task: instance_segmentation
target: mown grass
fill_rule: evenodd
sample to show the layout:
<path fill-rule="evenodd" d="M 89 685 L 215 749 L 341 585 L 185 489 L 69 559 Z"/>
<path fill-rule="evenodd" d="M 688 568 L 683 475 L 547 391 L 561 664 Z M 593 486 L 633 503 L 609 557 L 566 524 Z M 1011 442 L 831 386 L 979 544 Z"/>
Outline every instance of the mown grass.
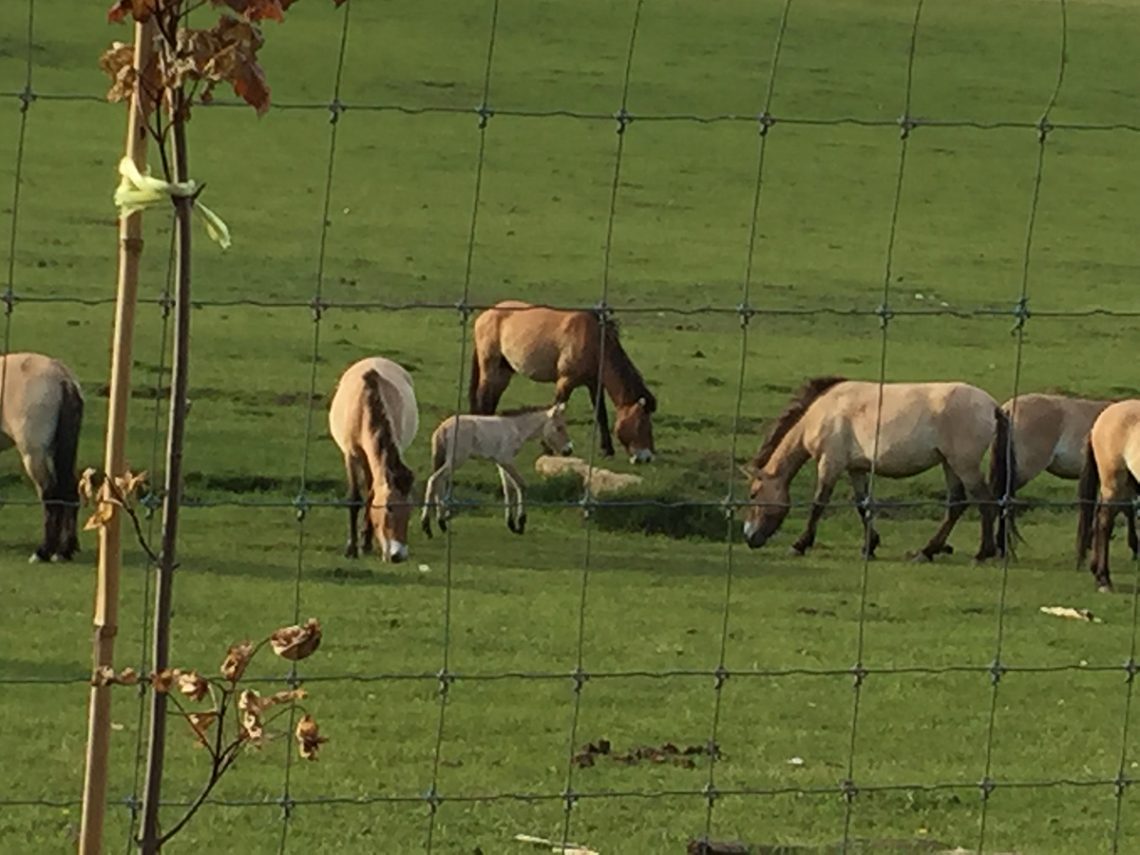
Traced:
<path fill-rule="evenodd" d="M 202 240 L 196 252 L 187 495 L 174 628 L 175 661 L 212 669 L 230 642 L 314 614 L 326 625 L 326 643 L 303 670 L 331 742 L 319 763 L 284 771 L 284 743 L 243 760 L 211 804 L 170 850 L 277 852 L 284 827 L 289 851 L 423 851 L 470 852 L 511 852 L 513 833 L 561 834 L 564 788 L 579 792 L 568 835 L 604 852 L 674 852 L 707 827 L 709 768 L 603 763 L 567 774 L 572 721 L 578 745 L 604 736 L 618 746 L 717 739 L 711 834 L 768 843 L 825 844 L 842 839 L 855 696 L 844 669 L 867 666 L 855 727 L 850 836 L 873 841 L 923 838 L 974 849 L 982 836 L 981 777 L 997 781 L 985 814 L 985 848 L 1040 852 L 1129 850 L 1139 833 L 1132 793 L 1094 782 L 1133 774 L 1132 741 L 1124 741 L 1135 579 L 1120 561 L 1118 597 L 1095 597 L 1087 574 L 1072 571 L 1072 515 L 1036 510 L 1024 522 L 1028 542 L 1008 571 L 969 566 L 974 516 L 952 538 L 960 552 L 928 568 L 901 561 L 932 527 L 936 507 L 884 520 L 881 559 L 864 569 L 853 512 L 837 508 L 824 521 L 811 558 L 742 549 L 718 506 L 736 477 L 731 431 L 739 391 L 742 459 L 797 384 L 814 373 L 879 376 L 886 245 L 900 146 L 896 127 L 776 123 L 768 139 L 748 302 L 758 309 L 744 341 L 733 309 L 743 301 L 759 141 L 754 123 L 637 120 L 627 129 L 606 298 L 622 318 L 627 347 L 659 396 L 658 459 L 630 498 L 658 504 L 598 509 L 588 528 L 566 484 L 533 484 L 531 524 L 521 540 L 503 529 L 493 473 L 474 465 L 460 472 L 459 498 L 491 503 L 456 517 L 451 540 L 415 538 L 410 566 L 341 559 L 340 460 L 325 431 L 324 398 L 344 365 L 367 353 L 386 353 L 414 371 L 423 427 L 409 458 L 423 478 L 430 427 L 456 407 L 463 335 L 456 311 L 351 309 L 343 303 L 490 302 L 507 297 L 589 306 L 602 296 L 604 244 L 616 138 L 613 120 L 497 115 L 489 121 L 471 278 L 465 277 L 490 5 L 359 3 L 352 9 L 323 279 L 316 279 L 335 54 L 342 15 L 311 2 L 271 30 L 265 58 L 277 102 L 315 108 L 273 111 L 261 121 L 227 106 L 198 111 L 192 123 L 193 172 L 236 236 L 226 256 Z M 1003 400 L 1017 387 L 1134 396 L 1131 318 L 1050 313 L 1140 309 L 1132 132 L 1056 129 L 1049 135 L 1028 276 L 1030 317 L 1019 356 L 1010 313 L 1019 295 L 1037 147 L 1035 130 L 922 127 L 910 137 L 887 300 L 897 310 L 956 310 L 968 316 L 898 314 L 887 327 L 887 379 L 967 379 Z M 10 348 L 52 351 L 77 368 L 89 393 L 83 464 L 100 459 L 111 306 L 34 302 L 35 297 L 113 297 L 115 227 L 109 197 L 122 136 L 122 111 L 99 103 L 98 50 L 114 37 L 97 5 L 61 1 L 36 7 L 32 87 L 39 93 L 96 96 L 92 101 L 37 99 L 28 112 L 13 282 Z M 27 567 L 38 523 L 32 507 L 4 506 L 2 678 L 1 710 L 10 738 L 0 796 L 0 825 L 3 852 L 52 852 L 72 849 L 83 764 L 94 540 L 75 566 Z M 911 113 L 922 118 L 1034 123 L 1051 96 L 1060 46 L 1059 4 L 926 3 L 917 46 Z M 668 3 L 645 4 L 628 94 L 631 114 L 755 115 L 763 107 L 781 2 Z M 894 120 L 901 112 L 912 3 L 793 3 L 770 108 L 777 117 Z M 565 110 L 608 115 L 618 108 L 632 4 L 501 2 L 489 101 L 498 110 Z M 1134 117 L 1140 98 L 1126 83 L 1140 24 L 1124 3 L 1068 2 L 1068 68 L 1052 120 L 1107 125 Z M 149 302 L 140 310 L 129 460 L 153 469 L 163 318 Z M 117 698 L 108 840 L 126 846 L 139 720 L 134 697 Z M 123 664 L 143 664 L 146 568 L 129 548 L 119 645 Z M 0 5 L 0 91 L 23 88 L 25 5 Z M 173 801 L 193 796 L 204 758 L 175 737 L 165 793 Z M 165 283 L 168 230 L 152 216 L 141 290 L 153 301 Z M 8 98 L 0 144 L 0 181 L 13 186 L 19 101 Z M 880 486 L 886 498 L 938 500 L 937 477 Z M 307 302 L 317 290 L 331 305 L 317 333 L 309 308 L 248 306 L 242 300 Z M 1105 622 L 1082 625 L 1042 616 L 1039 606 L 1090 606 Z M 29 499 L 12 455 L 0 471 L 6 500 Z M 580 449 L 591 440 L 587 403 L 574 399 L 573 430 Z M 445 641 L 451 683 L 434 774 Z M 515 381 L 511 403 L 545 401 L 550 389 Z M 1045 478 L 1026 494 L 1061 501 L 1072 486 Z M 457 113 L 402 114 L 373 104 L 459 108 Z M 717 709 L 712 677 L 723 646 L 728 677 Z M 577 705 L 569 677 L 580 656 L 589 679 Z M 301 492 L 316 503 L 300 524 L 290 503 Z M 434 783 L 443 799 L 432 824 L 423 796 Z M 11 231 L 14 211 L 0 207 L 0 234 Z M 286 670 L 265 663 L 263 679 L 280 682 Z M 990 683 L 999 656 L 1013 671 Z M 282 794 L 299 802 L 282 824 Z"/>

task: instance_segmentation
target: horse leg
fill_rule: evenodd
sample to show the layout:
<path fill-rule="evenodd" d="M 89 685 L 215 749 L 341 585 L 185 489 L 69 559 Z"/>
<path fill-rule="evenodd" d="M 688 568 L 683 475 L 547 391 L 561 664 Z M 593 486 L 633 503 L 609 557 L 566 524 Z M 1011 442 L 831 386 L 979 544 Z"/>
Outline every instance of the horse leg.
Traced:
<path fill-rule="evenodd" d="M 872 510 L 866 505 L 869 494 L 868 487 L 869 476 L 867 472 L 851 472 L 849 476 L 853 488 L 855 505 L 856 509 L 864 528 L 864 541 L 862 549 L 863 558 L 875 558 L 875 552 L 881 541 L 880 535 L 874 527 Z"/>
<path fill-rule="evenodd" d="M 827 457 L 823 455 L 819 460 L 817 466 L 817 484 L 809 517 L 805 530 L 793 544 L 791 549 L 795 555 L 803 555 L 810 547 L 814 545 L 818 523 L 825 510 L 841 472 L 831 465 Z"/>
<path fill-rule="evenodd" d="M 1109 567 L 1110 540 L 1115 518 L 1118 508 L 1112 504 L 1113 499 L 1107 499 L 1102 496 L 1096 515 L 1093 544 L 1093 555 L 1090 564 L 1090 571 L 1097 583 L 1099 592 L 1109 592 L 1113 590 L 1110 576 Z"/>
<path fill-rule="evenodd" d="M 501 464 L 496 463 L 497 468 L 500 478 L 503 493 L 505 521 L 508 529 L 515 534 L 520 533 L 516 523 L 513 505 L 512 490 L 512 485 L 509 477 Z"/>
<path fill-rule="evenodd" d="M 29 449 L 21 449 L 21 457 L 25 470 L 35 485 L 43 506 L 44 533 L 42 543 L 28 560 L 33 561 L 49 561 L 58 548 L 63 508 L 58 504 L 52 482 L 52 474 L 48 466 L 46 452 L 37 453 Z"/>
<path fill-rule="evenodd" d="M 445 463 L 433 472 L 429 477 L 425 485 L 424 498 L 421 515 L 421 527 L 423 531 L 429 538 L 433 536 L 430 519 L 433 505 L 436 506 L 437 518 L 441 512 L 435 500 L 436 487 L 440 478 L 444 476 L 447 467 Z"/>
<path fill-rule="evenodd" d="M 348 490 L 346 499 L 348 503 L 348 538 L 344 552 L 345 557 L 356 558 L 359 554 L 357 543 L 358 521 L 362 503 L 362 494 L 359 476 L 359 465 L 355 454 L 351 452 L 345 455 L 346 478 L 348 483 Z"/>
<path fill-rule="evenodd" d="M 489 415 L 494 413 L 513 376 L 515 370 L 500 356 L 481 364 L 481 375 L 479 384 L 473 396 L 475 403 L 474 414 Z"/>
<path fill-rule="evenodd" d="M 1136 525 L 1136 507 L 1134 503 L 1132 506 L 1126 509 L 1126 521 L 1128 537 L 1128 543 L 1134 560 L 1140 557 L 1140 540 L 1138 540 Z"/>
<path fill-rule="evenodd" d="M 525 486 L 521 475 L 512 463 L 499 463 L 501 476 L 504 472 L 511 480 L 516 493 L 515 526 L 512 530 L 519 535 L 524 533 L 527 520 L 524 503 Z"/>
<path fill-rule="evenodd" d="M 607 409 L 605 402 L 604 391 L 599 388 L 596 378 L 590 380 L 587 385 L 595 411 L 595 418 L 597 422 L 600 438 L 600 442 L 603 456 L 608 457 L 614 456 L 615 450 L 610 432 Z"/>
<path fill-rule="evenodd" d="M 948 493 L 945 516 L 939 528 L 924 547 L 914 556 L 916 560 L 932 561 L 935 555 L 941 554 L 947 550 L 946 543 L 950 533 L 967 508 L 967 489 L 961 480 L 948 465 L 944 465 Z M 992 543 L 992 524 L 990 535 Z"/>

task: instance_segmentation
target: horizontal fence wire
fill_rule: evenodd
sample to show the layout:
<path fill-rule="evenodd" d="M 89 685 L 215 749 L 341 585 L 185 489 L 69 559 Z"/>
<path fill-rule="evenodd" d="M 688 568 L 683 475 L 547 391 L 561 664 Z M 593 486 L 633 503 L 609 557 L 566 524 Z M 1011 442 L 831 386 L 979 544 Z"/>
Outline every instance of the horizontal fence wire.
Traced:
<path fill-rule="evenodd" d="M 311 298 L 230 297 L 194 299 L 197 309 L 245 308 L 307 311 L 312 317 L 310 394 L 304 405 L 304 453 L 296 496 L 193 495 L 184 498 L 186 509 L 238 508 L 295 513 L 299 525 L 293 611 L 300 620 L 306 552 L 314 550 L 304 526 L 311 512 L 351 507 L 350 501 L 325 496 L 330 491 L 308 471 L 315 413 L 327 400 L 315 390 L 323 321 L 329 312 L 433 312 L 457 317 L 461 324 L 457 403 L 461 405 L 469 319 L 494 305 L 470 300 L 484 150 L 493 147 L 497 119 L 564 120 L 612 124 L 617 134 L 599 302 L 549 301 L 513 311 L 548 309 L 590 312 L 604 324 L 624 316 L 706 317 L 739 323 L 741 345 L 736 409 L 727 464 L 735 470 L 737 444 L 748 431 L 740 413 L 747 365 L 749 324 L 766 319 L 827 318 L 876 321 L 881 330 L 880 393 L 885 381 L 891 322 L 899 318 L 1009 322 L 1014 351 L 1013 395 L 1019 393 L 1023 344 L 1030 320 L 1138 319 L 1140 310 L 1101 305 L 1059 309 L 1030 307 L 1028 283 L 1034 219 L 1043 183 L 1046 140 L 1058 134 L 1140 133 L 1140 122 L 1061 122 L 1050 116 L 1061 88 L 1066 59 L 1065 0 L 1059 0 L 1061 60 L 1055 90 L 1041 117 L 997 120 L 911 115 L 911 91 L 922 0 L 917 1 L 911 36 L 903 114 L 896 118 L 852 115 L 820 116 L 773 112 L 776 60 L 792 2 L 786 0 L 763 107 L 755 113 L 638 113 L 628 102 L 641 0 L 636 0 L 620 108 L 613 112 L 562 107 L 531 109 L 494 105 L 490 96 L 496 16 L 489 29 L 482 103 L 474 106 L 344 101 L 339 96 L 350 24 L 345 7 L 332 100 L 275 102 L 274 111 L 314 113 L 331 123 L 315 290 Z M 1117 797 L 1113 849 L 1119 848 L 1121 803 L 1127 784 L 1126 764 L 1137 647 L 1138 595 L 1133 593 L 1131 646 L 1125 661 L 1016 662 L 1002 649 L 1010 555 L 1004 557 L 993 659 L 966 663 L 878 665 L 865 661 L 869 559 L 858 559 L 862 571 L 852 663 L 827 667 L 730 667 L 726 661 L 735 535 L 742 510 L 771 507 L 741 495 L 729 480 L 726 498 L 605 498 L 594 495 L 587 479 L 581 497 L 562 500 L 527 498 L 529 508 L 579 511 L 584 517 L 576 654 L 572 668 L 465 670 L 450 662 L 452 555 L 449 529 L 441 669 L 308 675 L 299 663 L 283 674 L 254 674 L 244 680 L 251 685 L 422 683 L 438 686 L 439 711 L 428 792 L 293 796 L 290 783 L 291 754 L 284 751 L 282 795 L 271 798 L 208 798 L 205 805 L 224 808 L 271 808 L 282 811 L 279 851 L 285 852 L 294 807 L 397 805 L 427 808 L 426 850 L 432 851 L 438 809 L 445 803 L 556 802 L 563 806 L 562 843 L 572 836 L 573 809 L 577 801 L 699 799 L 707 804 L 705 834 L 713 834 L 715 802 L 727 797 L 815 797 L 844 799 L 843 850 L 855 840 L 850 829 L 861 793 L 977 792 L 982 804 L 977 851 L 987 848 L 985 814 L 993 791 L 1103 788 Z M 354 113 L 469 118 L 480 137 L 463 293 L 460 298 L 338 300 L 324 295 L 324 258 L 339 125 Z M 707 301 L 697 305 L 622 300 L 610 294 L 610 264 L 625 135 L 630 127 L 684 124 L 700 126 L 754 126 L 758 132 L 759 158 L 746 270 L 736 303 Z M 860 283 L 879 297 L 879 305 L 770 305 L 751 291 L 760 194 L 766 168 L 764 143 L 783 126 L 807 128 L 850 127 L 889 131 L 901 141 L 883 283 Z M 1023 131 L 1036 135 L 1036 169 L 1019 293 L 1004 301 L 962 307 L 933 296 L 917 307 L 891 293 L 891 264 L 909 141 L 925 132 L 954 131 Z M 592 531 L 601 527 L 597 512 L 640 507 L 722 511 L 727 528 L 724 606 L 718 662 L 709 668 L 591 668 L 585 656 Z M 632 680 L 707 682 L 713 692 L 708 782 L 702 787 L 669 789 L 582 789 L 576 786 L 574 759 L 586 683 Z M 713 773 L 723 758 L 716 745 L 724 685 L 730 680 L 801 679 L 849 680 L 853 688 L 849 743 L 843 778 L 832 785 L 724 786 Z M 568 766 L 562 791 L 450 792 L 440 781 L 440 758 L 447 735 L 445 717 L 455 683 L 564 682 L 572 691 Z M 985 768 L 980 778 L 877 783 L 856 764 L 861 691 L 879 678 L 971 676 L 990 686 Z M 1118 775 L 1003 780 L 992 764 L 1000 683 L 1020 675 L 1080 675 L 1118 679 L 1125 686 Z M 20 112 L 6 281 L 3 288 L 3 353 L 8 353 L 12 325 L 36 306 L 110 307 L 116 298 L 67 292 L 63 282 L 24 291 L 16 280 L 19 217 L 27 121 L 36 104 L 106 104 L 103 94 L 38 91 L 33 84 L 34 0 L 29 0 L 27 73 L 23 90 L 0 92 Z M 913 511 L 945 510 L 945 497 L 890 499 L 871 494 L 866 500 L 826 502 L 831 513 L 855 507 L 871 521 Z M 1073 511 L 1082 501 L 1013 496 L 1007 494 L 976 503 L 1024 518 L 1025 512 Z M 161 296 L 139 298 L 139 305 L 158 308 L 162 342 L 156 384 L 139 395 L 158 403 L 170 392 L 162 383 L 171 299 L 169 285 Z M 62 673 L 52 676 L 0 676 L 0 686 L 69 687 L 89 683 L 90 673 Z M 0 808 L 72 808 L 81 803 L 73 798 L 0 798 Z M 450 511 L 502 510 L 501 499 L 447 496 Z M 139 498 L 139 514 L 148 528 L 163 496 L 153 491 Z M 110 799 L 111 809 L 139 812 L 137 762 L 133 793 Z M 24 495 L 0 496 L 0 506 L 37 507 L 42 503 Z M 241 100 L 218 98 L 202 110 L 248 110 Z M 795 498 L 779 504 L 793 510 L 813 508 L 813 500 Z M 187 807 L 192 802 L 171 797 L 163 807 Z M 1118 505 L 1135 516 L 1140 499 Z M 592 435 L 589 463 L 593 466 L 597 435 Z M 938 283 L 924 282 L 924 289 L 936 292 Z M 780 282 L 795 291 L 799 282 Z"/>

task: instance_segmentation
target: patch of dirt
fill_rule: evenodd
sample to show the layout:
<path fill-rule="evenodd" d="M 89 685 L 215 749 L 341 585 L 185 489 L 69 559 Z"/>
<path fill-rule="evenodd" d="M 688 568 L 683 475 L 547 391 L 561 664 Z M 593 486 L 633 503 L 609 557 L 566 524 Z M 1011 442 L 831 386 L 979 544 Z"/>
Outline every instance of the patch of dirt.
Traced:
<path fill-rule="evenodd" d="M 633 747 L 623 752 L 615 752 L 610 741 L 603 738 L 595 742 L 587 743 L 572 759 L 573 765 L 583 768 L 595 766 L 599 757 L 608 757 L 611 761 L 624 765 L 636 765 L 644 761 L 657 764 L 668 763 L 689 769 L 696 768 L 695 757 L 704 756 L 718 758 L 723 757 L 717 744 L 695 744 L 681 748 L 669 741 L 658 746 L 644 745 Z"/>

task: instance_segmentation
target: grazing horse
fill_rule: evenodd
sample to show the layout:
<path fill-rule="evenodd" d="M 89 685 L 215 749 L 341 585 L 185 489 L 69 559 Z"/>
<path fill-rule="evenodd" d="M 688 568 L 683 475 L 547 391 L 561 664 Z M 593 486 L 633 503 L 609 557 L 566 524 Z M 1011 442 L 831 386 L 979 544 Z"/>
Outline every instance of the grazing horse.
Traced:
<path fill-rule="evenodd" d="M 1111 404 L 1100 413 L 1090 430 L 1086 444 L 1084 463 L 1078 486 L 1079 507 L 1077 541 L 1078 564 L 1084 560 L 1091 546 L 1093 552 L 1089 567 L 1101 592 L 1110 592 L 1112 588 L 1109 570 L 1109 544 L 1115 517 L 1120 510 L 1125 510 L 1130 518 L 1135 512 L 1132 501 L 1137 495 L 1140 476 L 1140 400 L 1126 400 Z M 1130 530 L 1129 543 L 1135 558 L 1138 543 Z"/>
<path fill-rule="evenodd" d="M 1096 419 L 1112 401 L 1083 399 L 1054 394 L 1030 393 L 1006 401 L 1001 407 L 1010 418 L 1013 441 L 1017 462 L 1017 480 L 1012 489 L 1019 489 L 1044 471 L 1065 480 L 1078 480 L 1081 476 L 1089 432 Z M 1137 539 L 1134 513 L 1126 513 L 1130 546 L 1135 554 Z M 1005 518 L 998 520 L 997 540 L 1000 549 L 1005 542 Z"/>
<path fill-rule="evenodd" d="M 575 388 L 586 385 L 593 403 L 604 455 L 614 455 L 602 387 L 616 405 L 615 433 L 634 463 L 649 462 L 655 453 L 651 420 L 658 403 L 621 344 L 615 320 L 608 320 L 603 326 L 594 312 L 553 310 L 518 301 L 502 301 L 479 315 L 474 324 L 474 345 L 468 408 L 475 414 L 492 415 L 515 372 L 539 382 L 556 383 L 555 401 L 566 403 Z"/>
<path fill-rule="evenodd" d="M 414 474 L 403 461 L 401 455 L 414 439 L 418 428 L 418 412 L 412 379 L 403 367 L 383 357 L 368 357 L 350 366 L 339 379 L 331 404 L 329 417 L 330 433 L 343 454 L 348 484 L 349 530 L 345 556 L 357 557 L 357 523 L 363 499 L 367 499 L 368 506 L 364 521 L 363 550 L 371 550 L 373 533 L 379 536 L 382 560 L 398 563 L 408 558 L 407 533 L 412 510 L 412 489 Z"/>
<path fill-rule="evenodd" d="M 472 457 L 494 460 L 500 476 L 504 498 L 506 523 L 509 530 L 520 535 L 524 533 L 527 518 L 524 506 L 524 482 L 513 462 L 522 446 L 537 435 L 546 453 L 569 455 L 573 449 L 565 421 L 565 403 L 557 403 L 552 406 L 527 408 L 492 416 L 474 415 L 459 415 L 443 420 L 432 434 L 433 471 L 426 484 L 421 523 L 424 532 L 431 537 L 430 508 L 435 504 L 437 521 L 441 530 L 446 530 L 445 509 L 436 498 L 453 479 L 455 470 Z"/>
<path fill-rule="evenodd" d="M 976 557 L 980 561 L 998 554 L 994 538 L 994 487 L 1001 492 L 1016 466 L 1008 451 L 1008 419 L 988 393 L 964 383 L 890 383 L 882 385 L 836 377 L 822 377 L 807 381 L 777 420 L 749 466 L 741 468 L 751 480 L 750 509 L 742 529 L 751 549 L 762 546 L 780 526 L 790 510 L 790 481 L 810 458 L 817 461 L 817 484 L 807 527 L 791 548 L 799 556 L 814 544 L 817 524 L 840 477 L 846 472 L 855 491 L 856 507 L 864 525 L 864 553 L 872 558 L 880 540 L 866 504 L 872 460 L 876 476 L 891 478 L 911 477 L 941 464 L 949 491 L 945 518 L 936 533 L 914 558 L 927 561 L 948 549 L 945 541 L 967 507 L 967 498 L 979 505 L 982 519 L 981 545 Z M 993 464 L 988 481 L 982 472 L 982 458 L 991 449 Z"/>
<path fill-rule="evenodd" d="M 77 450 L 85 403 L 79 384 L 73 373 L 61 361 L 36 353 L 12 353 L 0 358 L 0 451 L 15 446 L 44 506 L 44 534 L 42 543 L 30 558 L 31 562 L 46 560 L 70 560 L 78 549 L 77 527 L 78 497 L 76 470 Z"/>

